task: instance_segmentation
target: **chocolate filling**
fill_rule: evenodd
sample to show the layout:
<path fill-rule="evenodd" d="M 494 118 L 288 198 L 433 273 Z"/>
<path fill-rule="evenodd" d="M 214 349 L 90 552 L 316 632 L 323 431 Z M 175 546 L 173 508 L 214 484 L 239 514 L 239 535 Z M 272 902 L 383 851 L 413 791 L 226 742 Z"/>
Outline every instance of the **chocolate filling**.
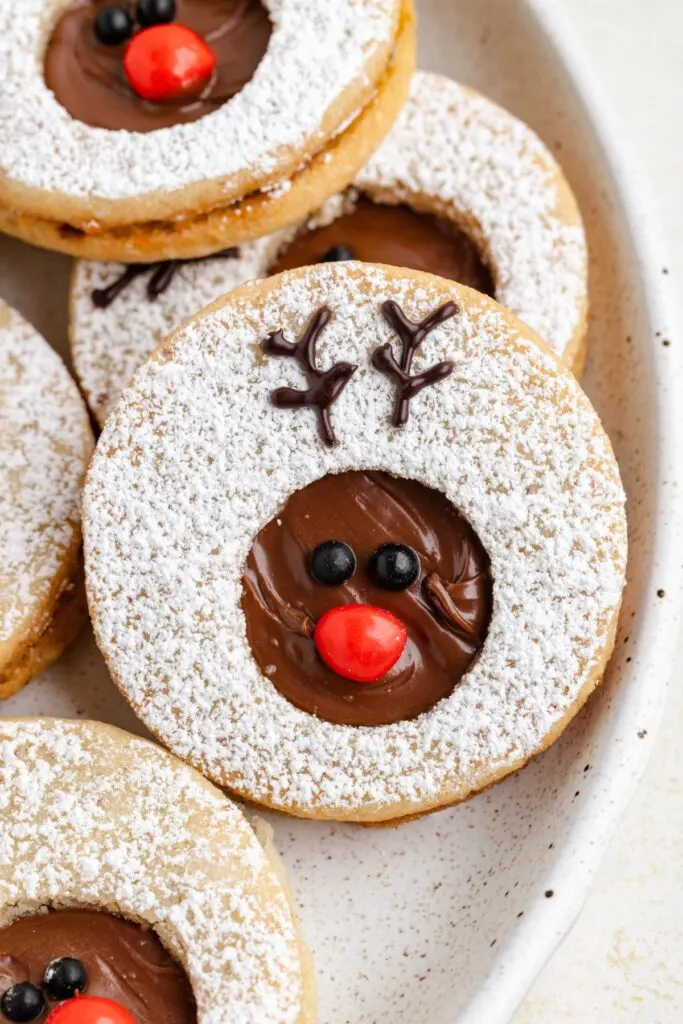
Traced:
<path fill-rule="evenodd" d="M 492 297 L 495 293 L 495 286 L 490 272 L 483 262 L 477 247 L 466 234 L 450 223 L 430 215 L 418 213 L 404 205 L 393 206 L 376 203 L 366 197 L 360 197 L 352 210 L 324 227 L 301 232 L 279 256 L 268 272 L 273 274 L 298 267 L 318 263 L 334 248 L 343 247 L 349 250 L 353 258 L 361 261 L 381 263 L 426 272 L 457 281 Z"/>
<path fill-rule="evenodd" d="M 297 707 L 332 722 L 357 726 L 376 726 L 414 718 L 450 694 L 477 657 L 486 637 L 492 609 L 492 587 L 488 557 L 473 529 L 442 494 L 419 483 L 380 472 L 351 472 L 324 477 L 292 495 L 282 511 L 259 532 L 249 554 L 243 579 L 243 604 L 249 641 L 255 661 L 281 693 Z M 373 684 L 359 684 L 336 675 L 319 657 L 312 635 L 316 621 L 330 608 L 354 602 L 382 607 L 401 619 L 408 631 L 408 641 L 402 656 L 385 678 Z M 372 583 L 366 570 L 372 554 L 384 543 L 409 545 L 421 561 L 418 579 L 407 589 L 393 593 Z M 357 558 L 356 573 L 340 587 L 326 587 L 315 581 L 308 567 L 311 554 L 319 545 L 332 539 L 349 545 Z"/>
<path fill-rule="evenodd" d="M 189 981 L 183 968 L 170 956 L 152 931 L 104 912 L 85 910 L 60 910 L 43 915 L 24 917 L 0 931 L 0 995 L 16 984 L 28 981 L 40 987 L 47 965 L 54 959 L 72 957 L 82 962 L 88 974 L 88 983 L 84 994 L 111 999 L 126 1008 L 138 1024 L 196 1024 L 197 1016 L 195 1001 Z"/>
<path fill-rule="evenodd" d="M 267 11 L 259 0 L 178 0 L 176 22 L 192 29 L 208 43 L 217 58 L 216 70 L 201 95 L 160 103 L 151 103 L 138 96 L 129 85 L 123 69 L 123 60 L 126 44 L 111 46 L 101 44 L 95 35 L 94 24 L 98 12 L 113 0 L 75 0 L 59 19 L 47 46 L 44 69 L 46 83 L 73 118 L 90 125 L 110 129 L 123 129 L 133 132 L 147 132 L 181 123 L 195 121 L 220 107 L 242 89 L 253 76 L 267 48 L 272 29 Z M 135 16 L 135 3 L 131 0 L 118 3 Z"/>

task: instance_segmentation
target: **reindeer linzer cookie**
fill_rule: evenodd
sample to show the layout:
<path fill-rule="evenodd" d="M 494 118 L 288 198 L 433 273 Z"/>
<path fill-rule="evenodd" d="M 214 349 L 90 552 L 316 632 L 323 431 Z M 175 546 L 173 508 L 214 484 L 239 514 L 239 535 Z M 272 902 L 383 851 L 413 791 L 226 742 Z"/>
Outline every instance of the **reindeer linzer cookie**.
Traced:
<path fill-rule="evenodd" d="M 94 416 L 100 425 L 139 365 L 172 329 L 207 303 L 245 281 L 306 264 L 355 259 L 412 268 L 455 280 L 495 297 L 542 336 L 577 374 L 582 370 L 586 348 L 587 276 L 586 242 L 578 208 L 559 166 L 531 129 L 479 93 L 440 76 L 418 71 L 413 78 L 410 97 L 391 133 L 348 190 L 330 199 L 314 216 L 295 226 L 198 262 L 167 262 L 150 266 L 79 262 L 72 277 L 70 338 L 75 369 Z"/>
<path fill-rule="evenodd" d="M 56 353 L 18 313 L 0 303 L 0 700 L 11 696 L 56 659 L 75 636 L 86 618 L 81 551 L 80 502 L 83 481 L 94 443 L 87 412 L 76 385 Z"/>
<path fill-rule="evenodd" d="M 311 971 L 277 861 L 267 836 L 261 842 L 239 810 L 199 775 L 151 743 L 100 723 L 27 718 L 0 722 L 0 803 L 3 815 L 3 854 L 0 866 L 0 1022 L 42 1021 L 46 1024 L 225 1024 L 229 1021 L 253 1021 L 262 1024 L 313 1024 Z"/>
<path fill-rule="evenodd" d="M 41 246 L 84 257 L 136 262 L 203 255 L 261 235 L 301 219 L 350 181 L 388 131 L 405 98 L 415 57 L 412 0 L 159 0 L 21 0 L 0 0 L 0 63 L 3 67 L 4 112 L 0 129 L 0 230 Z"/>
<path fill-rule="evenodd" d="M 571 373 L 531 330 L 492 300 L 465 287 L 419 272 L 350 262 L 308 267 L 240 287 L 186 323 L 142 366 L 107 421 L 86 481 L 84 507 L 87 588 L 96 637 L 115 681 L 147 726 L 174 751 L 214 780 L 249 799 L 297 815 L 368 822 L 394 821 L 463 800 L 518 768 L 557 737 L 598 683 L 613 645 L 627 559 L 624 497 L 614 456 L 596 414 Z"/>

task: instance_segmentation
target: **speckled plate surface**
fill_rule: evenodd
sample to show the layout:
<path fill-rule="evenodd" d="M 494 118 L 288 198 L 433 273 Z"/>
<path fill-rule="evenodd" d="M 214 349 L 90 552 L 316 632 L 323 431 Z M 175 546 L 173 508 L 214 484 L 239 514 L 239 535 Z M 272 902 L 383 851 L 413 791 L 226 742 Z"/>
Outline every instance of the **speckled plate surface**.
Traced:
<path fill-rule="evenodd" d="M 681 446 L 674 412 L 683 384 L 683 374 L 676 346 L 672 344 L 665 262 L 651 235 L 633 172 L 580 54 L 552 0 L 422 0 L 421 64 L 478 86 L 531 123 L 558 154 L 579 197 L 587 223 L 592 253 L 592 328 L 586 385 L 612 437 L 628 492 L 631 541 L 630 573 L 617 648 L 604 685 L 555 748 L 525 771 L 467 805 L 397 829 L 376 831 L 273 818 L 277 844 L 290 868 L 305 927 L 317 959 L 322 1024 L 504 1024 L 581 907 L 601 855 L 643 771 L 659 720 L 678 628 L 683 505 L 679 492 Z M 88 632 L 57 666 L 0 709 L 2 715 L 46 713 L 100 718 L 139 732 L 139 726 L 111 683 Z M 22 311 L 65 354 L 68 261 L 7 241 L 0 243 L 0 295 Z"/>

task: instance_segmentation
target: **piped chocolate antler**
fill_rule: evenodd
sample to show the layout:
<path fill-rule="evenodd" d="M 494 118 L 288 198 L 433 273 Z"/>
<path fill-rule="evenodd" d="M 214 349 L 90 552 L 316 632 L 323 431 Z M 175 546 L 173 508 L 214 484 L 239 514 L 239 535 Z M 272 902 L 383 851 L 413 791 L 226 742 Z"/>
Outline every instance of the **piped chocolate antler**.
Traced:
<path fill-rule="evenodd" d="M 108 308 L 123 291 L 138 277 L 150 271 L 151 276 L 147 284 L 146 293 L 148 300 L 154 301 L 169 288 L 181 267 L 189 263 L 202 262 L 210 259 L 219 258 L 233 259 L 239 256 L 239 248 L 231 247 L 206 257 L 201 257 L 190 259 L 175 259 L 153 263 L 128 265 L 108 287 L 94 289 L 91 293 L 92 302 L 97 308 L 104 309 Z"/>
<path fill-rule="evenodd" d="M 398 335 L 402 346 L 401 364 L 396 361 L 391 343 L 386 343 L 375 350 L 372 357 L 373 367 L 397 383 L 397 396 L 392 419 L 394 426 L 403 426 L 409 418 L 409 404 L 412 398 L 426 387 L 435 384 L 449 376 L 453 372 L 454 364 L 450 361 L 441 361 L 420 374 L 410 375 L 414 354 L 427 336 L 437 327 L 458 313 L 460 308 L 453 302 L 447 302 L 419 322 L 411 321 L 395 301 L 389 300 L 382 305 L 382 312 L 386 320 Z"/>
<path fill-rule="evenodd" d="M 318 338 L 332 315 L 329 307 L 323 306 L 313 315 L 300 342 L 287 342 L 281 329 L 272 333 L 262 342 L 262 349 L 267 355 L 294 357 L 306 376 L 309 386 L 305 391 L 286 387 L 278 388 L 271 393 L 271 400 L 276 407 L 284 408 L 314 407 L 317 411 L 321 435 L 326 445 L 332 446 L 336 440 L 330 417 L 330 408 L 337 399 L 357 369 L 356 365 L 341 361 L 324 372 L 316 366 L 316 345 Z"/>

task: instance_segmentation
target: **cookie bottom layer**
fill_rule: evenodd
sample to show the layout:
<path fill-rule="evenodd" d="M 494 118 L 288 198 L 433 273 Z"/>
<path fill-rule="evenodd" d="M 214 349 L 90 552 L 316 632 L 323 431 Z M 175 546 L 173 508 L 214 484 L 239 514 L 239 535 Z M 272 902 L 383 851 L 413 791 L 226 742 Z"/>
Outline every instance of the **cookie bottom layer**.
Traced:
<path fill-rule="evenodd" d="M 75 572 L 61 592 L 44 629 L 32 643 L 20 650 L 0 672 L 0 700 L 5 700 L 14 695 L 57 660 L 76 637 L 87 618 L 87 608 L 83 568 L 79 562 Z"/>
<path fill-rule="evenodd" d="M 344 130 L 319 152 L 297 173 L 278 188 L 250 195 L 226 207 L 198 213 L 190 219 L 171 221 L 154 221 L 97 231 L 97 226 L 87 232 L 64 223 L 20 214 L 6 207 L 0 207 L 0 231 L 39 247 L 86 259 L 130 263 L 199 257 L 261 237 L 303 219 L 318 208 L 332 194 L 344 189 L 368 160 L 392 126 L 407 97 L 414 66 L 416 28 L 412 0 L 404 0 L 400 23 L 391 60 L 371 101 Z"/>
<path fill-rule="evenodd" d="M 274 842 L 272 829 L 266 821 L 256 815 L 244 813 L 263 849 L 272 870 L 280 883 L 289 904 L 296 931 L 301 961 L 301 970 L 303 985 L 303 997 L 299 1024 L 315 1024 L 317 999 L 316 992 L 315 961 L 303 935 L 292 890 L 286 871 Z"/>

